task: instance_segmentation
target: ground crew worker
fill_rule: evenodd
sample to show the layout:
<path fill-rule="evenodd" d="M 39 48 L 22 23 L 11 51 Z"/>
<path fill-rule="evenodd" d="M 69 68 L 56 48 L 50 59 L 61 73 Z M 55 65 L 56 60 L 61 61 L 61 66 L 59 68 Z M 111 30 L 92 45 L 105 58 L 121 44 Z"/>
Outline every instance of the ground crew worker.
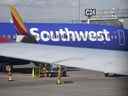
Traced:
<path fill-rule="evenodd" d="M 11 65 L 6 65 L 6 70 L 8 73 L 8 81 L 12 81 L 12 70 Z"/>
<path fill-rule="evenodd" d="M 51 77 L 51 71 L 50 68 L 51 70 L 51 65 L 49 64 L 47 64 L 47 77 Z"/>
<path fill-rule="evenodd" d="M 60 85 L 64 84 L 63 83 L 61 79 L 61 65 L 57 65 L 57 81 L 56 82 L 57 86 Z"/>
<path fill-rule="evenodd" d="M 51 77 L 56 77 L 56 75 L 57 69 L 56 71 L 57 65 L 55 64 L 51 64 L 51 69 L 50 67 L 51 72 L 50 70 L 51 74 Z"/>
<path fill-rule="evenodd" d="M 47 77 L 47 68 L 46 70 L 47 66 L 45 63 L 42 68 L 42 71 L 43 77 Z"/>
<path fill-rule="evenodd" d="M 32 78 L 35 79 L 41 78 L 40 77 L 40 66 L 34 66 L 32 69 Z"/>

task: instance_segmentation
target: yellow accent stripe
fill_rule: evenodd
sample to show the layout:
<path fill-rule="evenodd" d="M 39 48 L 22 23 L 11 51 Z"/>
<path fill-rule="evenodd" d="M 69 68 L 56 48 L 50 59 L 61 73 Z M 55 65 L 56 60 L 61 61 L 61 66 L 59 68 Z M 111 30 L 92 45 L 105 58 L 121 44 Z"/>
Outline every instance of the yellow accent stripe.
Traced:
<path fill-rule="evenodd" d="M 26 33 L 27 31 L 27 30 L 20 15 L 16 9 L 16 7 L 14 6 L 10 6 L 11 10 L 11 14 L 13 15 L 16 20 L 16 23 L 17 21 L 19 25 L 17 26 L 20 26 Z"/>

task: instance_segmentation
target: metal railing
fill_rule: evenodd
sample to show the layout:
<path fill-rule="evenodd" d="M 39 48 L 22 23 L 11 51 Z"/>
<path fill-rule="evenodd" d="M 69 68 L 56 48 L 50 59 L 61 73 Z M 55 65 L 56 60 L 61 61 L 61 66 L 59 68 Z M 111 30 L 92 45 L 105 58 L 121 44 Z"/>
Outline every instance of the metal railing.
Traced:
<path fill-rule="evenodd" d="M 101 19 L 115 19 L 124 18 L 128 18 L 128 9 L 119 9 L 114 8 L 110 9 L 98 10 L 97 9 L 97 13 L 95 17 L 94 15 L 92 18 Z"/>

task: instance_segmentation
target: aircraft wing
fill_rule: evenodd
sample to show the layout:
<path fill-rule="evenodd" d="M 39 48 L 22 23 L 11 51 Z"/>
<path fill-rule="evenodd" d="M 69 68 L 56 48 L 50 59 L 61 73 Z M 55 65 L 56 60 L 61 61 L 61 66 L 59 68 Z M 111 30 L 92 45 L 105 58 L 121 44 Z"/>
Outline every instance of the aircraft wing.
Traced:
<path fill-rule="evenodd" d="M 116 51 L 99 49 L 83 48 L 64 47 L 59 46 L 41 45 L 37 44 L 15 43 L 2 43 L 4 44 L 0 44 L 0 56 L 10 57 L 13 58 L 27 60 L 38 62 L 56 64 L 58 64 L 73 67 L 77 67 L 85 69 L 94 70 L 104 72 L 116 73 L 119 74 L 128 75 L 128 61 L 127 56 L 128 58 L 128 52 L 122 51 Z"/>

